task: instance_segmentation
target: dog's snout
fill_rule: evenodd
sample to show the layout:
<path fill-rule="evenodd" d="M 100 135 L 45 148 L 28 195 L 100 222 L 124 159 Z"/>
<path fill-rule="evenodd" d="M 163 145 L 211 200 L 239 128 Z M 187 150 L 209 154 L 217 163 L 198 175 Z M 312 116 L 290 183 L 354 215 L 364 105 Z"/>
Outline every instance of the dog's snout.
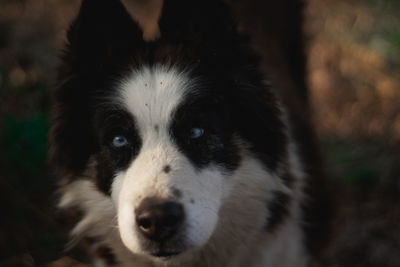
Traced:
<path fill-rule="evenodd" d="M 153 198 L 149 198 L 144 200 L 141 204 L 136 210 L 136 220 L 139 231 L 141 233 L 147 238 L 154 241 L 164 241 L 170 238 L 175 234 L 182 224 L 184 220 L 184 210 L 181 204 L 175 202 L 169 201 Z"/>

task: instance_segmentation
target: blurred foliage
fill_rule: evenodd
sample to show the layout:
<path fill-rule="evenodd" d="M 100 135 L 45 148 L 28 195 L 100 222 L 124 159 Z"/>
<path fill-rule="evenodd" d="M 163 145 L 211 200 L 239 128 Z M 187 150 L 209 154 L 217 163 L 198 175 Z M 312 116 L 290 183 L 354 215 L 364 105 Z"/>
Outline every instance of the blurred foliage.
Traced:
<path fill-rule="evenodd" d="M 47 133 L 49 129 L 48 112 L 50 104 L 50 100 L 48 87 L 43 83 L 39 81 L 29 81 L 23 69 L 17 68 L 13 74 L 6 71 L 0 71 L 0 115 L 0 143 L 2 150 L 0 153 L 1 164 L 10 171 L 15 170 L 20 174 L 20 182 L 24 182 L 27 179 L 37 179 L 42 175 L 45 170 L 46 165 L 47 143 Z"/>
<path fill-rule="evenodd" d="M 324 147 L 327 154 L 327 159 L 330 160 L 329 166 L 340 166 L 348 170 L 342 175 L 338 177 L 338 181 L 346 183 L 361 184 L 366 183 L 370 183 L 378 180 L 379 176 L 378 171 L 375 166 L 369 164 L 368 160 L 370 156 L 369 154 L 359 155 L 354 155 L 354 149 L 351 145 L 345 144 L 337 141 L 325 145 Z"/>
<path fill-rule="evenodd" d="M 390 33 L 386 34 L 385 39 L 389 44 L 393 46 L 393 48 L 400 49 L 400 32 L 396 32 L 394 33 Z"/>
<path fill-rule="evenodd" d="M 26 179 L 34 178 L 39 179 L 41 173 L 45 170 L 45 166 L 47 150 L 47 133 L 49 129 L 49 124 L 45 114 L 40 114 L 19 120 L 10 115 L 6 116 L 3 120 L 2 125 L 3 132 L 2 148 L 6 163 L 12 165 L 12 168 L 16 168 L 25 172 L 23 176 Z"/>

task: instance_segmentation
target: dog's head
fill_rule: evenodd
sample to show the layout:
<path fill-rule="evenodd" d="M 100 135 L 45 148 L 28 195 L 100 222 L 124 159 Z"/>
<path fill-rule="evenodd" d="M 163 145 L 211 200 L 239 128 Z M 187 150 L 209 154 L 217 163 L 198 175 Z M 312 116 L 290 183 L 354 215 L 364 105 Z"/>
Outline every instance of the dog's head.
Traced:
<path fill-rule="evenodd" d="M 204 245 L 215 232 L 220 221 L 221 209 L 235 187 L 240 187 L 247 180 L 268 179 L 248 168 L 256 166 L 267 173 L 274 173 L 286 156 L 286 139 L 275 97 L 265 85 L 257 69 L 258 60 L 235 30 L 235 25 L 225 5 L 217 1 L 165 1 L 159 24 L 161 35 L 160 39 L 146 43 L 142 38 L 142 32 L 118 0 L 84 0 L 78 17 L 68 32 L 69 41 L 60 75 L 60 86 L 57 91 L 51 139 L 52 162 L 62 174 L 73 179 L 82 175 L 91 161 L 95 167 L 94 180 L 99 190 L 112 199 L 117 215 L 119 232 L 124 245 L 132 252 L 167 258 Z M 252 227 L 262 227 L 256 218 L 248 218 Z M 249 163 L 249 158 L 258 158 L 256 162 Z"/>

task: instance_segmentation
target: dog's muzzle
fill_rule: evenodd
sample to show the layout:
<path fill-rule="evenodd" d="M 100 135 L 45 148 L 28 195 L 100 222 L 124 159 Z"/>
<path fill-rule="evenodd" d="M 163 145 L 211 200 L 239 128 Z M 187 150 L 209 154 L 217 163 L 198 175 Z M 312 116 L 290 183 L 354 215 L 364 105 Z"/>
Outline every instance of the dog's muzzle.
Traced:
<path fill-rule="evenodd" d="M 169 257 L 178 254 L 178 252 L 174 250 L 166 249 L 166 246 L 170 247 L 169 243 L 174 243 L 171 240 L 175 239 L 183 226 L 185 219 L 185 214 L 183 206 L 179 203 L 163 199 L 155 198 L 145 198 L 135 211 L 135 215 L 137 230 L 139 233 L 153 249 L 149 251 L 153 256 L 162 257 Z M 153 248 L 157 247 L 157 249 Z"/>

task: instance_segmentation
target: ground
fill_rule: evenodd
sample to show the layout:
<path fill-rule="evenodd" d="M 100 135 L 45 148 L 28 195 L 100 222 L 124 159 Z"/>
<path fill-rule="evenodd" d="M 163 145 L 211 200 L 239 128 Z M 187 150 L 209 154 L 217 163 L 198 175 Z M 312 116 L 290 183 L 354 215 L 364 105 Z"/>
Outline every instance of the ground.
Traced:
<path fill-rule="evenodd" d="M 398 206 L 400 196 L 400 2 L 395 0 L 309 0 L 305 12 L 306 23 L 305 27 L 308 64 L 308 77 L 314 121 L 326 162 L 326 166 L 338 209 L 334 239 L 324 258 L 323 266 L 341 267 L 368 266 L 400 266 L 400 210 Z M 16 266 L 18 261 L 23 266 L 45 265 L 53 262 L 51 266 L 81 266 L 72 259 L 60 259 L 63 255 L 63 247 L 67 240 L 68 221 L 57 213 L 54 205 L 56 182 L 46 166 L 48 115 L 51 101 L 50 96 L 54 85 L 59 48 L 64 40 L 65 29 L 79 5 L 79 0 L 2 0 L 0 6 L 0 202 L 2 210 L 0 224 L 0 266 Z M 80 257 L 76 252 L 72 256 Z"/>

